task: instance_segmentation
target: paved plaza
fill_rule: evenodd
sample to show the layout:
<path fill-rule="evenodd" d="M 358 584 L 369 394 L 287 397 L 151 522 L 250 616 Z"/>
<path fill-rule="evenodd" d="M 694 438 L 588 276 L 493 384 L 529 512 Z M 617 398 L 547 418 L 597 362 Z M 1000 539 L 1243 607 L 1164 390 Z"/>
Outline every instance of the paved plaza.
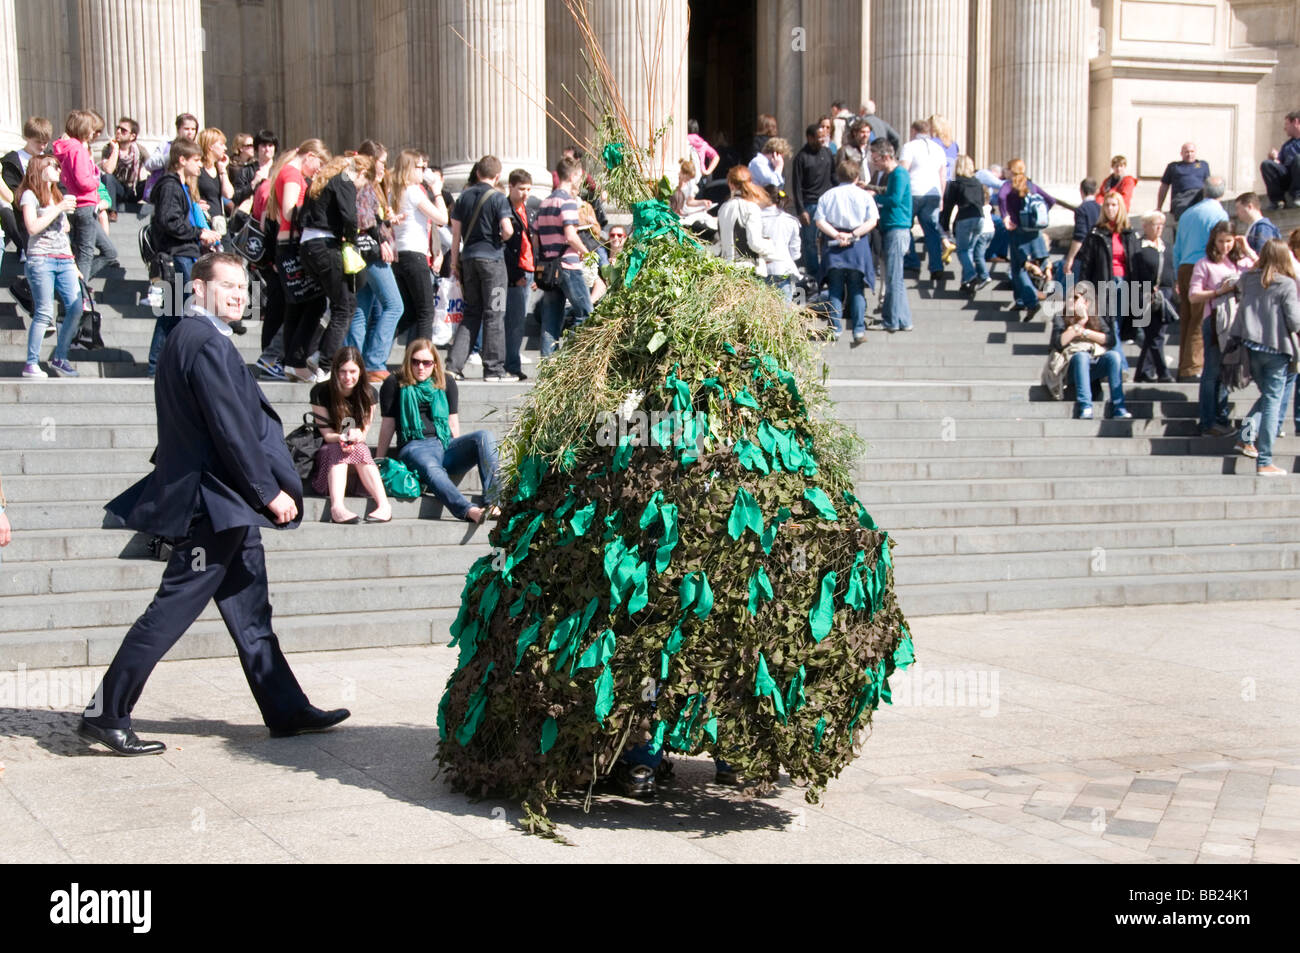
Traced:
<path fill-rule="evenodd" d="M 93 689 L 99 668 L 0 673 L 0 859 L 12 862 L 395 862 L 744 861 L 1300 863 L 1300 603 L 1278 602 L 1084 609 L 916 619 L 917 666 L 893 679 L 894 706 L 881 708 L 863 754 L 813 807 L 786 777 L 774 796 L 750 800 L 714 784 L 708 758 L 677 759 L 677 782 L 652 805 L 603 796 L 584 814 L 579 798 L 552 810 L 571 848 L 520 833 L 517 802 L 466 800 L 434 777 L 435 707 L 456 652 L 439 646 L 305 653 L 290 659 L 314 704 L 351 707 L 354 718 L 333 733 L 269 740 L 234 658 L 164 662 L 150 681 L 135 714 L 139 734 L 168 742 L 163 756 L 123 760 L 77 741 L 75 691 Z"/>

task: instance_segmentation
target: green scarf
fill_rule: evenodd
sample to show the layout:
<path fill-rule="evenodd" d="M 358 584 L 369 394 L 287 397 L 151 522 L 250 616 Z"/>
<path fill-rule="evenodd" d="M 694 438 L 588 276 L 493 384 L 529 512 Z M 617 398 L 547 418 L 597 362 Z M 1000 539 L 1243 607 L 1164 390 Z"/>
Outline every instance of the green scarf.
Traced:
<path fill-rule="evenodd" d="M 448 422 L 449 409 L 445 391 L 434 387 L 430 378 L 417 384 L 401 387 L 399 393 L 398 435 L 403 443 L 425 438 L 420 409 L 421 404 L 429 404 L 437 437 L 446 448 L 452 440 Z"/>

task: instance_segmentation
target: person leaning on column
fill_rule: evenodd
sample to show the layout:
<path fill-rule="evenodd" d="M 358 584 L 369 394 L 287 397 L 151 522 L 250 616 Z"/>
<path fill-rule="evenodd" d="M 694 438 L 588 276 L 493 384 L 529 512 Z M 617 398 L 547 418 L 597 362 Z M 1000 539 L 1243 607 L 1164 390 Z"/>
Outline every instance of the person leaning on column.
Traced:
<path fill-rule="evenodd" d="M 229 326 L 242 315 L 249 283 L 240 258 L 227 253 L 211 253 L 197 260 L 191 274 L 193 296 L 186 314 L 168 336 L 158 363 L 155 387 L 159 439 L 152 472 L 104 507 L 132 529 L 174 541 L 173 552 L 152 602 L 127 633 L 78 727 L 79 737 L 126 756 L 162 753 L 164 742 L 140 740 L 131 727 L 131 714 L 154 667 L 214 599 L 235 644 L 244 673 L 272 738 L 324 730 L 349 717 L 347 709 L 323 711 L 310 705 L 282 652 L 273 629 L 261 528 L 295 528 L 301 512 L 302 487 L 283 436 L 283 426 L 232 341 Z"/>

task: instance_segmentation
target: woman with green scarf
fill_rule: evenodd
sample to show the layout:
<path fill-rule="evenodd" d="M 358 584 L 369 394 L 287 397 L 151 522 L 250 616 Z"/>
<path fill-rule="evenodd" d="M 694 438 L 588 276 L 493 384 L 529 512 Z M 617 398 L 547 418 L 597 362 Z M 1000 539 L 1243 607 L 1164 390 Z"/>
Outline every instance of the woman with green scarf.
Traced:
<path fill-rule="evenodd" d="M 497 482 L 498 460 L 495 437 L 483 429 L 463 436 L 459 432 L 457 384 L 455 380 L 446 374 L 439 356 L 428 338 L 420 338 L 408 343 L 399 373 L 386 379 L 380 390 L 381 426 L 378 445 L 378 458 L 384 458 L 395 435 L 397 440 L 395 456 L 418 474 L 422 483 L 431 489 L 456 518 L 475 523 L 482 522 L 486 508 L 471 504 L 459 490 L 455 482 L 473 467 L 478 466 L 485 501 L 491 498 Z"/>

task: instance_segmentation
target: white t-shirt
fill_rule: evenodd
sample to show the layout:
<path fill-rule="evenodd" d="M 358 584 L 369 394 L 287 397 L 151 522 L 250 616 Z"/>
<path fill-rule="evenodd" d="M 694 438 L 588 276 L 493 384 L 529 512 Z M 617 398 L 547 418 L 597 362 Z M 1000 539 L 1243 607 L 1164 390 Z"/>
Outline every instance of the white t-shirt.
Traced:
<path fill-rule="evenodd" d="M 419 203 L 428 201 L 427 194 L 421 185 L 411 184 L 403 191 L 399 211 L 406 216 L 394 229 L 397 251 L 417 252 L 428 255 L 430 248 L 430 232 L 432 225 L 432 219 L 419 210 Z"/>
<path fill-rule="evenodd" d="M 903 145 L 898 162 L 908 171 L 913 197 L 941 194 L 941 181 L 947 167 L 947 158 L 941 146 L 929 138 L 913 138 Z"/>
<path fill-rule="evenodd" d="M 834 227 L 847 231 L 855 229 L 878 217 L 878 211 L 874 200 L 870 193 L 852 183 L 843 183 L 829 190 L 820 197 L 815 212 L 815 221 L 825 221 Z"/>

